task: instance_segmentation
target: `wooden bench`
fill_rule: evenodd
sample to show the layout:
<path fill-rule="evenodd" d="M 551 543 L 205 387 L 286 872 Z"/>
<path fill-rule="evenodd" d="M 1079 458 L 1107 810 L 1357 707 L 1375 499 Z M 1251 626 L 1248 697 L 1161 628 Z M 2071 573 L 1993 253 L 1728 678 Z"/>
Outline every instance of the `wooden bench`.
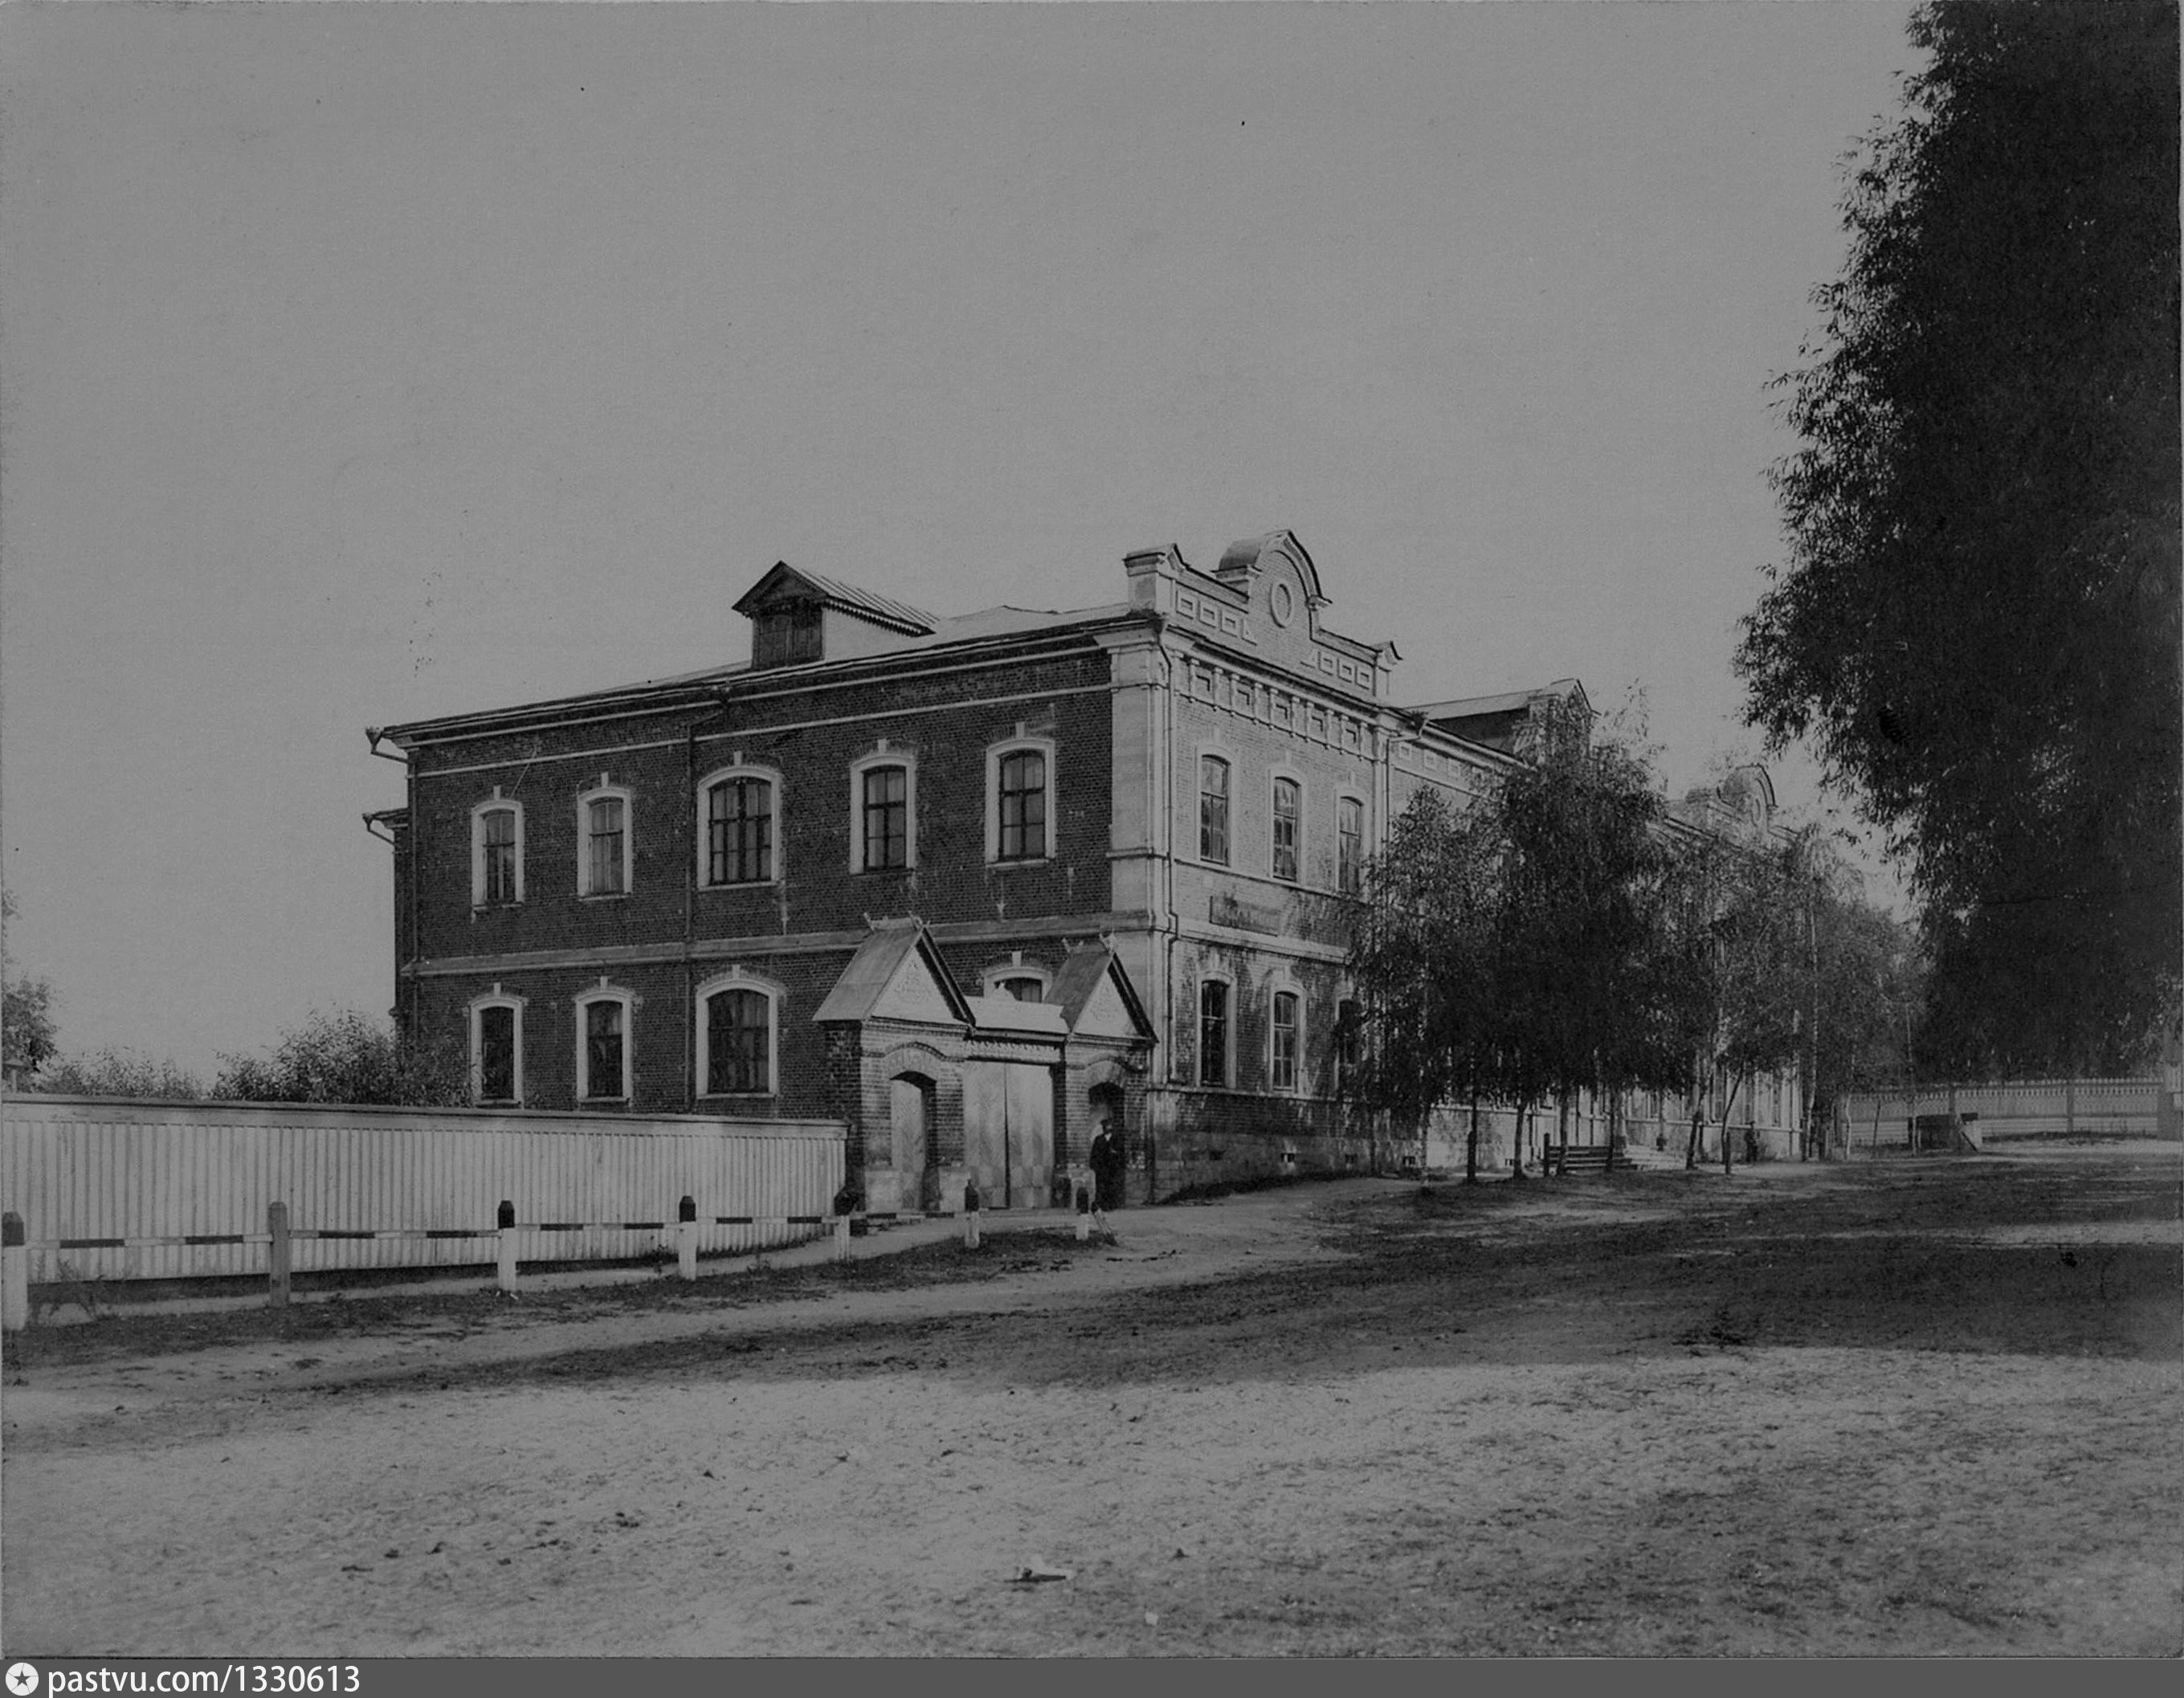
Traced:
<path fill-rule="evenodd" d="M 1607 1175 L 1618 1172 L 1635 1171 L 1635 1164 L 1607 1144 L 1578 1144 L 1548 1142 L 1542 1146 L 1541 1170 L 1544 1176 L 1576 1177 L 1588 1175 Z"/>

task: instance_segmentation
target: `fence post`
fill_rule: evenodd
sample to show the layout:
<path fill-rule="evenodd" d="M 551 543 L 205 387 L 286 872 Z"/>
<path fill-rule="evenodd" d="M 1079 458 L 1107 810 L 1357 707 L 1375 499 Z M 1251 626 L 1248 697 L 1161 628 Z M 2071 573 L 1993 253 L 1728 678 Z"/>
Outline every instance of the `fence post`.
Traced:
<path fill-rule="evenodd" d="M 0 1331 L 18 1332 L 26 1328 L 30 1319 L 27 1239 L 24 1220 L 16 1211 L 9 1211 L 0 1216 Z"/>
<path fill-rule="evenodd" d="M 979 1214 L 981 1201 L 975 1181 L 967 1183 L 964 1195 L 964 1242 L 967 1248 L 974 1250 L 979 1247 Z"/>
<path fill-rule="evenodd" d="M 285 1202 L 275 1201 L 268 1205 L 269 1259 L 269 1306 L 278 1308 L 287 1306 L 291 1291 L 292 1247 L 288 1208 Z"/>
<path fill-rule="evenodd" d="M 681 1200 L 678 1211 L 677 1235 L 678 1272 L 680 1278 L 687 1283 L 697 1278 L 698 1222 L 695 1202 L 692 1196 L 685 1195 Z"/>
<path fill-rule="evenodd" d="M 497 1287 L 500 1291 L 512 1293 L 517 1289 L 517 1250 L 518 1247 L 515 1207 L 511 1200 L 504 1200 L 499 1204 L 497 1213 Z"/>

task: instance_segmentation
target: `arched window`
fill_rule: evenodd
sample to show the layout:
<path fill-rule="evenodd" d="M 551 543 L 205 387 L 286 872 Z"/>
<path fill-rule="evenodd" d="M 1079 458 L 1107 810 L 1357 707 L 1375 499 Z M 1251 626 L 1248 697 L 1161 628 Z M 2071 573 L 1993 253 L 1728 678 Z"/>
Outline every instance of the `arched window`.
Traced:
<path fill-rule="evenodd" d="M 710 774 L 699 787 L 699 881 L 705 887 L 770 882 L 782 877 L 778 842 L 779 776 L 768 770 L 737 767 Z"/>
<path fill-rule="evenodd" d="M 524 884 L 523 812 L 521 803 L 501 796 L 499 787 L 494 787 L 492 799 L 472 810 L 472 906 L 478 907 L 515 905 L 522 902 Z"/>
<path fill-rule="evenodd" d="M 582 1101 L 627 1100 L 631 1094 L 631 1059 L 633 1044 L 633 998 L 628 991 L 606 985 L 603 981 L 600 987 L 577 998 L 577 1095 Z"/>
<path fill-rule="evenodd" d="M 1277 776 L 1272 782 L 1272 846 L 1270 871 L 1274 878 L 1293 882 L 1298 882 L 1301 856 L 1301 785 L 1294 778 Z"/>
<path fill-rule="evenodd" d="M 471 1096 L 479 1104 L 521 1104 L 523 1093 L 522 1053 L 523 998 L 505 994 L 497 983 L 491 992 L 472 999 L 469 1005 L 469 1027 Z"/>
<path fill-rule="evenodd" d="M 1203 1086 L 1226 1087 L 1234 1081 L 1231 1052 L 1233 1038 L 1232 987 L 1226 980 L 1209 977 L 1201 981 L 1199 996 L 1199 1083 Z"/>
<path fill-rule="evenodd" d="M 1276 989 L 1272 997 L 1270 1027 L 1270 1081 L 1273 1090 L 1293 1092 L 1299 1088 L 1301 1042 L 1301 997 L 1295 990 Z"/>
<path fill-rule="evenodd" d="M 851 769 L 851 833 L 853 871 L 901 871 L 916 866 L 916 764 L 905 751 L 883 750 L 855 763 Z"/>
<path fill-rule="evenodd" d="M 1202 860 L 1226 866 L 1230 857 L 1230 770 L 1228 762 L 1217 755 L 1201 756 L 1199 813 L 1200 856 Z"/>
<path fill-rule="evenodd" d="M 577 803 L 577 890 L 581 896 L 626 895 L 632 888 L 632 859 L 630 793 L 625 788 L 602 783 L 580 795 Z"/>
<path fill-rule="evenodd" d="M 699 1029 L 700 1094 L 706 1095 L 772 1095 L 777 1093 L 777 1016 L 779 992 L 777 987 L 755 983 L 738 974 L 700 987 Z"/>
<path fill-rule="evenodd" d="M 1019 738 L 988 750 L 987 859 L 1001 863 L 1045 860 L 1053 853 L 1055 760 L 1051 740 Z"/>
<path fill-rule="evenodd" d="M 1337 799 L 1338 888 L 1345 894 L 1356 894 L 1361 893 L 1365 856 L 1364 804 L 1360 798 L 1345 795 Z"/>
<path fill-rule="evenodd" d="M 1334 1035 L 1334 1069 L 1337 1095 L 1346 1097 L 1353 1093 L 1358 1083 L 1362 1050 L 1362 1023 L 1358 1001 L 1346 997 L 1337 1004 Z"/>

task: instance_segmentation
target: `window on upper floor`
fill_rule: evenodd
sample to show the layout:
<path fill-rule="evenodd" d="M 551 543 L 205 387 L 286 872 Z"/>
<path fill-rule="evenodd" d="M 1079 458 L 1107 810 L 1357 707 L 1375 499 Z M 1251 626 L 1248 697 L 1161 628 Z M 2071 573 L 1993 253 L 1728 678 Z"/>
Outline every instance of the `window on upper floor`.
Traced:
<path fill-rule="evenodd" d="M 1230 1082 L 1229 1048 L 1231 1027 L 1231 987 L 1225 981 L 1209 979 L 1201 982 L 1199 999 L 1199 1084 L 1207 1086 L 1227 1086 Z"/>
<path fill-rule="evenodd" d="M 521 804 L 499 798 L 497 788 L 493 799 L 478 805 L 472 813 L 472 905 L 478 907 L 520 904 L 523 897 L 523 816 Z"/>
<path fill-rule="evenodd" d="M 577 1095 L 583 1100 L 627 1100 L 630 1094 L 629 1072 L 632 1000 L 627 992 L 610 991 L 592 992 L 578 1001 Z"/>
<path fill-rule="evenodd" d="M 1357 894 L 1362 891 L 1365 853 L 1363 801 L 1353 797 L 1341 797 L 1337 802 L 1338 888 L 1346 894 Z"/>
<path fill-rule="evenodd" d="M 733 772 L 711 777 L 701 787 L 704 824 L 702 878 L 707 887 L 772 882 L 776 877 L 776 824 L 777 788 L 774 778 L 760 774 Z"/>
<path fill-rule="evenodd" d="M 1301 1039 L 1301 996 L 1294 991 L 1276 991 L 1272 998 L 1270 1055 L 1270 1079 L 1273 1090 L 1294 1091 L 1298 1088 L 1300 1054 Z"/>
<path fill-rule="evenodd" d="M 1301 788 L 1293 778 L 1276 777 L 1273 783 L 1271 872 L 1274 877 L 1293 882 L 1299 878 Z"/>
<path fill-rule="evenodd" d="M 1043 1001 L 1045 994 L 1045 986 L 1039 977 L 1026 975 L 998 978 L 992 986 L 992 993 L 1011 997 L 1021 1002 L 1037 1003 Z"/>
<path fill-rule="evenodd" d="M 900 765 L 881 765 L 864 767 L 859 773 L 861 869 L 867 871 L 900 869 L 911 865 L 911 824 L 909 769 Z"/>
<path fill-rule="evenodd" d="M 1016 749 L 1000 753 L 996 762 L 994 801 L 996 809 L 994 858 L 1000 860 L 1038 860 L 1048 855 L 1048 764 L 1045 754 L 1038 749 Z"/>
<path fill-rule="evenodd" d="M 775 997 L 768 989 L 744 985 L 733 985 L 701 993 L 704 1094 L 772 1094 L 776 1090 Z"/>
<path fill-rule="evenodd" d="M 1228 761 L 1209 754 L 1201 758 L 1199 811 L 1200 856 L 1202 860 L 1224 866 L 1229 863 L 1229 815 L 1230 769 Z"/>
<path fill-rule="evenodd" d="M 630 798 L 625 790 L 601 787 L 579 798 L 578 894 L 587 896 L 621 895 L 631 888 Z"/>

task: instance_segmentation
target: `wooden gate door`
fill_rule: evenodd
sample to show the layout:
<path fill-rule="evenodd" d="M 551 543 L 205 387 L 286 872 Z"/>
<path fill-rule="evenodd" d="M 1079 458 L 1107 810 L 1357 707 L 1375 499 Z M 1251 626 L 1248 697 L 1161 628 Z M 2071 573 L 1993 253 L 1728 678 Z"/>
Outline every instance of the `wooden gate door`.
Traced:
<path fill-rule="evenodd" d="M 983 1207 L 1000 1208 L 1008 1205 L 1007 1063 L 967 1061 L 961 1068 L 965 1134 L 965 1161 L 972 1181 L 978 1187 Z"/>
<path fill-rule="evenodd" d="M 1043 1207 L 1048 1204 L 1054 1164 L 1052 1075 L 1048 1068 L 1034 1065 L 1008 1062 L 1006 1089 L 1009 1201 L 1012 1207 Z"/>
<path fill-rule="evenodd" d="M 963 1065 L 966 1164 L 987 1208 L 1035 1207 L 1045 1205 L 1053 1172 L 1053 1088 L 1049 1068 L 1022 1062 L 970 1061 Z"/>
<path fill-rule="evenodd" d="M 895 1208 L 905 1211 L 933 1209 L 937 1199 L 928 1194 L 927 1176 L 931 1166 L 932 1131 L 928 1109 L 930 1086 L 915 1077 L 898 1077 L 890 1082 L 890 1116 L 892 1132 L 892 1155 L 897 1186 Z"/>

